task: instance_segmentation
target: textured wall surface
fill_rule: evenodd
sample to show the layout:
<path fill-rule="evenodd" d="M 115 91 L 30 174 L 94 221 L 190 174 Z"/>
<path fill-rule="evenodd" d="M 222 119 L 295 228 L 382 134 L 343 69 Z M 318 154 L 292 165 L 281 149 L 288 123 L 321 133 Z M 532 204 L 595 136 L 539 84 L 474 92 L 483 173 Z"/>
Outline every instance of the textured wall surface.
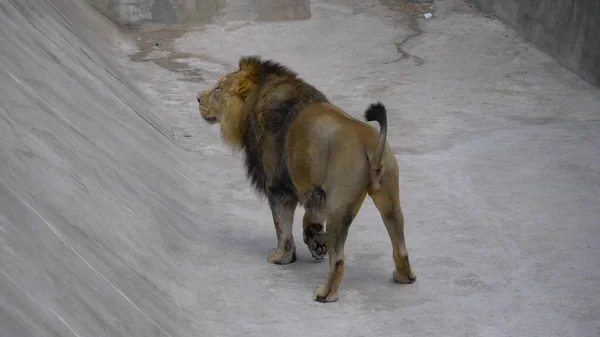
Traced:
<path fill-rule="evenodd" d="M 495 13 L 499 18 L 513 27 L 527 40 L 533 43 L 545 52 L 556 58 L 559 62 L 577 73 L 592 84 L 600 85 L 600 1 L 596 0 L 474 0 L 482 9 Z"/>
<path fill-rule="evenodd" d="M 202 23 L 220 19 L 228 20 L 269 21 L 309 19 L 310 15 L 310 0 L 177 0 L 88 0 L 94 7 L 118 24 L 138 24 L 149 23 L 168 24 L 191 23 Z"/>
<path fill-rule="evenodd" d="M 189 170 L 193 165 L 182 156 L 183 152 L 169 137 L 170 132 L 144 94 L 116 63 L 111 49 L 119 42 L 116 27 L 80 0 L 13 0 L 0 2 L 0 195 L 0 337 L 62 336 L 66 337 L 89 336 L 101 337 L 134 336 L 202 336 L 201 332 L 188 326 L 183 315 L 171 316 L 168 302 L 153 295 L 152 268 L 141 261 L 130 263 L 143 255 L 167 270 L 178 264 L 155 253 L 167 248 L 169 239 L 176 246 L 183 247 L 189 239 L 201 243 L 201 238 L 192 233 L 182 233 L 197 226 L 193 222 L 211 213 L 209 209 L 196 213 L 194 204 L 201 203 L 189 181 L 199 182 L 203 179 Z M 151 243 L 154 229 L 169 231 L 173 236 L 162 243 L 154 242 L 152 250 L 139 250 L 130 246 L 144 241 Z M 109 251 L 114 258 L 101 257 L 95 253 L 98 249 Z M 153 204 L 165 207 L 159 212 L 149 211 Z M 97 234 L 105 231 L 110 234 L 102 240 Z M 165 198 L 157 193 L 175 193 Z M 143 229 L 149 234 L 133 233 Z"/>

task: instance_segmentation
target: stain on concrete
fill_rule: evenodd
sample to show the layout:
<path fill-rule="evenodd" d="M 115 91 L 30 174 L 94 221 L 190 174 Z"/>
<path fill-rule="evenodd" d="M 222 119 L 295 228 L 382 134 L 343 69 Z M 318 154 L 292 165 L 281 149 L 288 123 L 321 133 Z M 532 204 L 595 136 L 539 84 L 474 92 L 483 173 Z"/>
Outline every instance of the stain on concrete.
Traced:
<path fill-rule="evenodd" d="M 491 287 L 484 283 L 477 274 L 473 273 L 468 273 L 461 278 L 454 281 L 454 284 L 460 287 L 464 287 L 471 288 L 475 289 L 479 291 L 490 291 Z"/>
<path fill-rule="evenodd" d="M 180 37 L 185 33 L 191 30 L 191 28 L 161 28 L 157 29 L 143 28 L 133 29 L 131 27 L 128 33 L 133 36 L 139 51 L 129 56 L 130 60 L 136 62 L 152 62 L 164 69 L 183 75 L 180 80 L 184 81 L 199 82 L 204 80 L 200 72 L 190 67 L 188 63 L 180 60 L 185 59 L 203 59 L 201 56 L 189 53 L 185 53 L 177 52 L 174 47 L 174 40 Z"/>

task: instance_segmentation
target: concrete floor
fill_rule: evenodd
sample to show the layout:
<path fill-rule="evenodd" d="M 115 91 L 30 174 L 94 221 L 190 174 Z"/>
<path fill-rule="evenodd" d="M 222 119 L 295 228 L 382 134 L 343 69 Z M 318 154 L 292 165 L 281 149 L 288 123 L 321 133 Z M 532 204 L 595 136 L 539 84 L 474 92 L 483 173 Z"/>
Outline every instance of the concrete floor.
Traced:
<path fill-rule="evenodd" d="M 460 0 L 436 1 L 433 19 L 409 20 L 397 1 L 313 1 L 310 21 L 267 23 L 234 22 L 159 32 L 131 32 L 124 35 L 85 5 L 67 0 L 26 0 L 0 5 L 0 223 L 0 336 L 16 336 L 582 336 L 600 336 L 600 89 L 591 86 L 518 37 L 515 32 Z M 395 149 L 401 170 L 401 197 L 406 220 L 407 244 L 418 281 L 410 286 L 391 283 L 393 265 L 389 238 L 372 202 L 368 198 L 351 228 L 345 251 L 347 266 L 338 302 L 325 305 L 311 300 L 313 290 L 327 275 L 327 264 L 314 261 L 300 240 L 301 211 L 296 214 L 297 263 L 284 266 L 269 265 L 265 258 L 276 241 L 268 205 L 254 196 L 244 176 L 240 158 L 220 143 L 217 127 L 206 125 L 197 114 L 196 93 L 236 66 L 239 55 L 255 53 L 285 63 L 323 91 L 336 104 L 359 118 L 367 104 L 379 100 L 387 104 L 391 146 Z"/>

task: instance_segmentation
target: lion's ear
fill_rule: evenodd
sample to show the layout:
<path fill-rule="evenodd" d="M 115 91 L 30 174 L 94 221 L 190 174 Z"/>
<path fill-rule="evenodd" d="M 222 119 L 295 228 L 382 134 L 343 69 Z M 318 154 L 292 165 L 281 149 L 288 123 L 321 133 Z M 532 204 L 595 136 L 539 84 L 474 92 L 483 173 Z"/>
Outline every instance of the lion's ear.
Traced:
<path fill-rule="evenodd" d="M 237 84 L 232 89 L 233 93 L 243 98 L 247 98 L 246 97 L 252 88 L 256 85 L 256 81 L 252 73 L 246 72 L 244 72 L 241 77 Z"/>

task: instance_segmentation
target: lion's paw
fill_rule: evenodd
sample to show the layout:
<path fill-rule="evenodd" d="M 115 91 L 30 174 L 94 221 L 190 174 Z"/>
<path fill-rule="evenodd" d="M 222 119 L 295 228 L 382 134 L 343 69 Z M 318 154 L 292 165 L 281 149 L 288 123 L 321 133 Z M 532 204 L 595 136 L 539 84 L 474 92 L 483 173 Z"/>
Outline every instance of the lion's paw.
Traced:
<path fill-rule="evenodd" d="M 321 231 L 305 230 L 303 233 L 303 239 L 309 250 L 312 256 L 317 260 L 322 260 L 326 256 L 327 252 L 327 247 L 325 235 L 325 232 Z"/>
<path fill-rule="evenodd" d="M 325 285 L 320 285 L 315 291 L 313 296 L 313 300 L 318 302 L 325 303 L 330 303 L 338 301 L 338 296 L 337 292 L 335 293 L 330 292 L 328 287 Z"/>
<path fill-rule="evenodd" d="M 415 282 L 417 278 L 413 271 L 411 270 L 407 273 L 403 274 L 399 273 L 396 269 L 393 272 L 393 278 L 394 282 L 404 284 L 411 284 Z"/>
<path fill-rule="evenodd" d="M 269 252 L 268 257 L 268 262 L 271 263 L 276 264 L 283 265 L 295 262 L 297 259 L 295 248 L 290 251 L 281 250 L 277 249 L 273 249 Z"/>

